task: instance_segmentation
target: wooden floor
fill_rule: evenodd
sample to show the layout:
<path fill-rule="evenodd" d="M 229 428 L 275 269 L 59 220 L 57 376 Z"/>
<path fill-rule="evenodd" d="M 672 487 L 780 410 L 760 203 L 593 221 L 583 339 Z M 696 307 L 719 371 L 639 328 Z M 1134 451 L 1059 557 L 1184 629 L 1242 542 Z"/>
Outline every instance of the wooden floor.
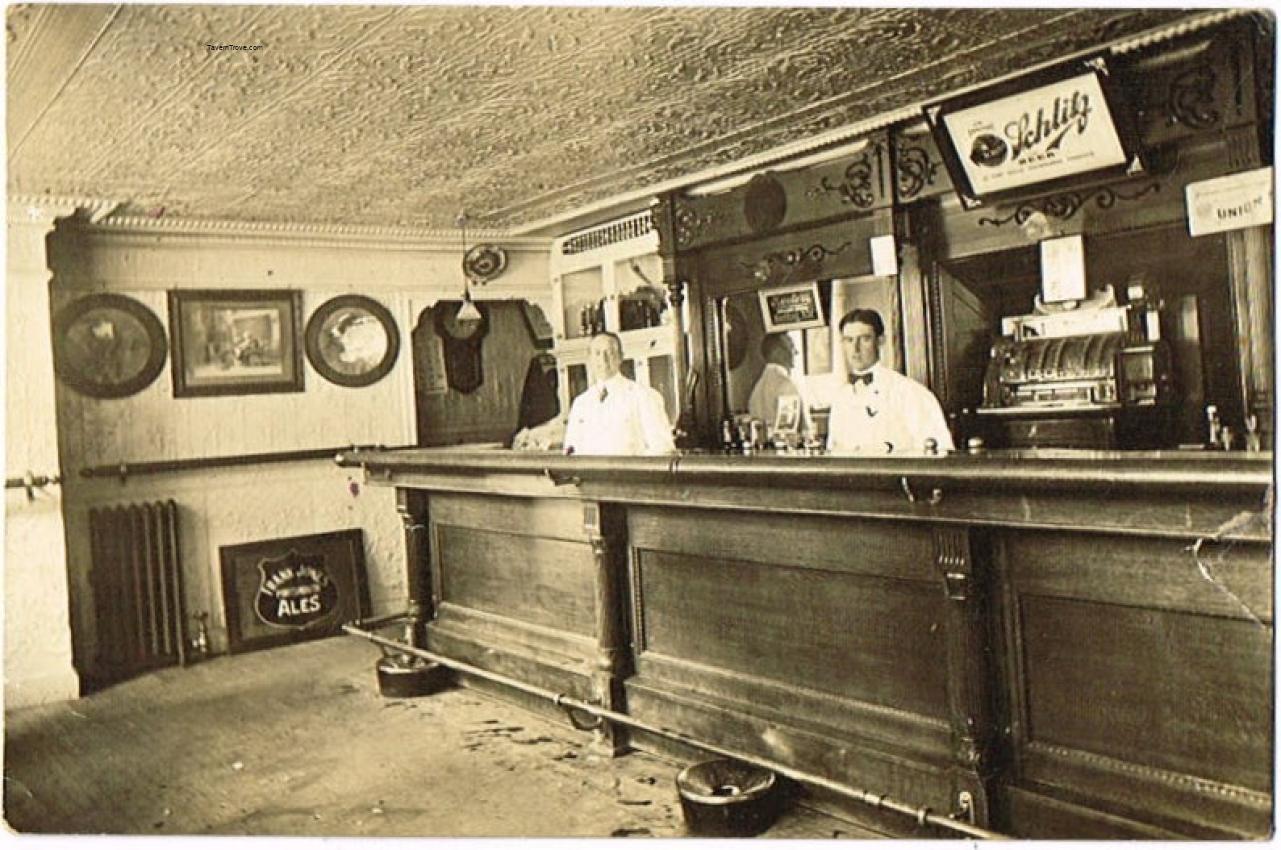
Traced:
<path fill-rule="evenodd" d="M 356 638 L 340 637 L 155 672 L 76 701 L 9 712 L 5 723 L 4 816 L 11 829 L 24 833 L 189 834 L 335 836 L 483 836 L 670 837 L 686 835 L 673 780 L 680 766 L 640 752 L 609 760 L 588 752 L 589 736 L 471 690 L 457 689 L 414 700 L 385 699 L 379 694 L 374 669 L 380 651 Z M 793 806 L 765 835 L 772 838 L 852 838 L 873 836 L 848 823 Z"/>

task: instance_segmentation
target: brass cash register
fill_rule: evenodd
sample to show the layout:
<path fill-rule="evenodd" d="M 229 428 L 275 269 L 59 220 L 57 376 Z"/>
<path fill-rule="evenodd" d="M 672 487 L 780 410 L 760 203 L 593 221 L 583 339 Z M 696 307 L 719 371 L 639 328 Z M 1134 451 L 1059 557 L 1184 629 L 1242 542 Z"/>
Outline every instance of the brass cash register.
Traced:
<path fill-rule="evenodd" d="M 1040 304 L 1033 314 L 1004 318 L 1001 337 L 993 347 L 985 375 L 983 404 L 978 411 L 994 444 L 1015 448 L 1159 448 L 1169 444 L 1173 373 L 1169 346 L 1161 337 L 1157 306 L 1141 300 L 1119 307 L 1109 287 L 1092 301 L 1071 310 L 1050 310 Z"/>

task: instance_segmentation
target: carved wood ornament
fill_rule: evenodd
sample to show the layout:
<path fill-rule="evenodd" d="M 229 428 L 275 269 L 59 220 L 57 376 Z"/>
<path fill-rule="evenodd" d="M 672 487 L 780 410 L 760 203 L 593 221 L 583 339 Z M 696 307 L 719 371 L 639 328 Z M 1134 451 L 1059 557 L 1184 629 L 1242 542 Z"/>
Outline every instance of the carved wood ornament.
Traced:
<path fill-rule="evenodd" d="M 834 183 L 826 176 L 822 178 L 817 186 L 809 190 L 807 194 L 811 197 L 832 193 L 838 194 L 842 203 L 861 210 L 871 209 L 875 203 L 879 194 L 874 186 L 874 180 L 883 180 L 883 146 L 878 142 L 870 145 L 846 167 L 841 183 Z"/>
<path fill-rule="evenodd" d="M 1160 184 L 1154 181 L 1130 193 L 1122 192 L 1106 186 L 1087 191 L 1065 192 L 1018 204 L 1015 210 L 1007 216 L 997 218 L 985 216 L 978 219 L 978 224 L 985 226 L 1000 227 L 1011 222 L 1021 227 L 1032 215 L 1039 213 L 1048 217 L 1065 221 L 1072 218 L 1091 202 L 1097 208 L 1103 210 L 1112 208 L 1119 201 L 1135 201 L 1160 190 Z"/>

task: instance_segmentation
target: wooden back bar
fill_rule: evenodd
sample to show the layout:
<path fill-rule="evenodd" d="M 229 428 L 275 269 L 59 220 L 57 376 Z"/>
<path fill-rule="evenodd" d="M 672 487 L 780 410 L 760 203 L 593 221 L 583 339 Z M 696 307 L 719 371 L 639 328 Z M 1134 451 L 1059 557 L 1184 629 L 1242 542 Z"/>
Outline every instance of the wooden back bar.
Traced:
<path fill-rule="evenodd" d="M 600 458 L 502 452 L 408 450 L 351 453 L 339 464 L 364 468 L 370 480 L 420 495 L 417 522 L 428 528 L 434 618 L 425 627 L 427 646 L 470 663 L 614 707 L 647 722 L 940 812 L 956 811 L 963 793 L 980 824 L 1027 837 L 1260 837 L 1270 830 L 1272 799 L 1272 456 L 1228 453 L 998 453 L 898 460 L 792 456 Z M 879 826 L 912 835 L 914 824 L 879 820 Z M 624 730 L 613 730 L 601 744 L 617 753 Z M 851 803 L 843 812 L 857 819 L 871 811 Z"/>
<path fill-rule="evenodd" d="M 1135 280 L 1182 325 L 1164 337 L 1177 344 L 1179 403 L 1187 413 L 1176 434 L 1152 443 L 1173 446 L 1198 442 L 1204 419 L 1189 413 L 1212 403 L 1239 434 L 1248 417 L 1257 418 L 1265 447 L 1273 447 L 1273 334 L 1265 319 L 1273 314 L 1273 227 L 1257 226 L 1192 238 L 1188 231 L 1188 188 L 1206 181 L 1271 164 L 1274 23 L 1252 14 L 1138 45 L 1099 47 L 1108 69 L 1118 124 L 1131 126 L 1143 167 L 1126 177 L 1101 171 L 1024 187 L 972 205 L 962 204 L 936 140 L 922 118 L 900 115 L 852 142 L 728 181 L 667 191 L 652 206 L 665 283 L 688 302 L 688 362 L 677 360 L 685 447 L 719 445 L 721 420 L 746 407 L 730 387 L 726 326 L 737 326 L 751 348 L 760 341 L 753 324 L 726 320 L 723 299 L 787 284 L 873 278 L 891 295 L 877 306 L 886 321 L 890 348 L 901 347 L 903 371 L 931 388 L 955 423 L 953 438 L 961 446 L 971 437 L 993 438 L 971 415 L 983 398 L 982 375 L 992 342 L 1002 336 L 999 319 L 1032 311 L 1037 271 L 1020 271 L 1020 255 L 1033 257 L 1043 239 L 1081 235 L 1085 246 L 1089 292 L 1111 286 L 1124 303 Z M 871 239 L 892 235 L 896 264 L 872 263 Z M 1067 444 L 1064 437 L 1040 433 L 1040 445 Z M 952 96 L 944 89 L 929 96 L 945 102 Z M 1035 71 L 1021 81 L 1032 89 Z"/>

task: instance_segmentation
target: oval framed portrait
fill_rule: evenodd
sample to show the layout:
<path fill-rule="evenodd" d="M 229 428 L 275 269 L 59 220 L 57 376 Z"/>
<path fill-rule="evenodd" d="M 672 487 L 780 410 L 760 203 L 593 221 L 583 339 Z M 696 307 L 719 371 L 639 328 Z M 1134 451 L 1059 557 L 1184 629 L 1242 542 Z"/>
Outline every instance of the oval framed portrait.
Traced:
<path fill-rule="evenodd" d="M 164 368 L 167 352 L 167 340 L 164 328 L 155 314 L 140 302 L 119 294 L 99 293 L 80 298 L 62 307 L 53 318 L 55 372 L 64 383 L 81 393 L 96 398 L 120 398 L 135 394 L 151 384 Z"/>
<path fill-rule="evenodd" d="M 346 295 L 333 298 L 321 305 L 308 320 L 305 332 L 305 349 L 312 366 L 326 379 L 341 386 L 360 387 L 371 385 L 385 376 L 393 367 L 399 351 L 399 334 L 394 318 L 384 306 L 371 298 L 359 295 Z"/>

